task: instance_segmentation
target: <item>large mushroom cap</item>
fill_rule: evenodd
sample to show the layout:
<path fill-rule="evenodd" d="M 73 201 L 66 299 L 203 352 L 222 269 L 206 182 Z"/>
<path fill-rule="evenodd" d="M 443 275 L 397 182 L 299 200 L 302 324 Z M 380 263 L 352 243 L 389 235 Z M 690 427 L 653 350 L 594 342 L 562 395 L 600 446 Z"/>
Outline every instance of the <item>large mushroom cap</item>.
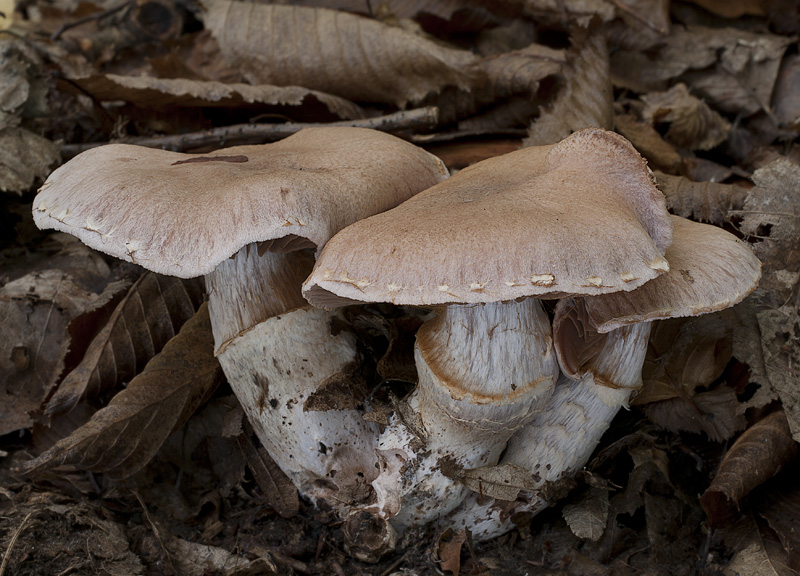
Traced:
<path fill-rule="evenodd" d="M 138 263 L 154 272 L 187 278 L 206 274 L 247 244 L 282 239 L 319 248 L 338 230 L 362 218 L 390 208 L 447 177 L 447 171 L 441 161 L 416 146 L 381 132 L 356 128 L 311 128 L 273 144 L 234 147 L 206 154 L 186 154 L 119 144 L 100 147 L 83 153 L 55 171 L 43 185 L 34 202 L 34 219 L 39 228 L 52 228 L 75 235 L 91 247 L 121 259 Z"/>
<path fill-rule="evenodd" d="M 329 241 L 303 290 L 307 300 L 323 308 L 358 301 L 381 301 L 420 305 L 501 301 L 527 296 L 595 295 L 636 288 L 669 269 L 663 254 L 671 241 L 672 227 L 662 194 L 658 190 L 643 159 L 623 137 L 600 129 L 583 129 L 556 145 L 528 148 L 477 163 L 392 210 L 351 225 Z"/>
<path fill-rule="evenodd" d="M 611 294 L 586 299 L 585 304 L 590 323 L 601 333 L 639 322 L 679 317 L 695 316 L 718 311 L 734 305 L 743 299 L 755 289 L 760 278 L 761 263 L 746 244 L 731 234 L 717 227 L 673 216 L 674 240 L 665 254 L 670 264 L 670 271 L 633 292 Z"/>

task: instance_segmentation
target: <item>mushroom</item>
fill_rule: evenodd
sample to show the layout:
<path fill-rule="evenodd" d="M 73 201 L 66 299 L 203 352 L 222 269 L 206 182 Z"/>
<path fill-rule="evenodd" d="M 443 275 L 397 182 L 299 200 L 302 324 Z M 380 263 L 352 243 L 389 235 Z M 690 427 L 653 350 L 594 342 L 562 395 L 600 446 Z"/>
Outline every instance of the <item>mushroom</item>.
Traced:
<path fill-rule="evenodd" d="M 477 163 L 392 210 L 361 221 L 341 231 L 326 245 L 302 291 L 313 305 L 329 307 L 364 301 L 439 307 L 435 317 L 418 331 L 415 353 L 420 382 L 380 437 L 381 473 L 373 483 L 378 498 L 370 509 L 400 531 L 448 514 L 466 496 L 466 490 L 441 473 L 452 467 L 472 468 L 496 463 L 509 438 L 529 423 L 548 403 L 558 374 L 548 319 L 538 298 L 604 294 L 635 289 L 669 269 L 663 253 L 672 240 L 672 225 L 662 197 L 643 159 L 624 138 L 602 129 L 584 129 L 555 145 L 528 148 Z"/>
<path fill-rule="evenodd" d="M 322 381 L 343 371 L 357 356 L 352 335 L 330 333 L 331 314 L 308 307 L 299 290 L 314 261 L 310 249 L 319 251 L 332 234 L 361 218 L 384 211 L 449 176 L 439 159 L 402 140 L 380 132 L 355 128 L 309 128 L 275 144 L 236 147 L 205 154 L 185 154 L 124 145 L 110 145 L 85 152 L 55 171 L 44 184 L 34 202 L 34 220 L 40 228 L 54 228 L 74 235 L 93 248 L 163 274 L 187 278 L 205 274 L 216 354 L 257 435 L 275 461 L 306 495 L 338 505 L 357 498 L 376 473 L 374 447 L 377 431 L 354 410 L 304 411 L 304 403 Z"/>
<path fill-rule="evenodd" d="M 634 291 L 559 300 L 553 326 L 555 347 L 562 373 L 555 391 L 546 408 L 509 440 L 502 462 L 520 466 L 538 478 L 538 487 L 572 476 L 584 466 L 616 413 L 642 385 L 641 377 L 652 321 L 711 313 L 733 306 L 754 290 L 760 277 L 760 263 L 745 243 L 720 228 L 673 216 L 674 240 L 665 253 L 671 270 Z M 514 504 L 469 499 L 445 523 L 450 526 L 469 529 L 476 540 L 490 539 L 512 529 L 511 514 L 522 512 L 536 513 L 550 504 L 538 493 L 522 495 Z"/>

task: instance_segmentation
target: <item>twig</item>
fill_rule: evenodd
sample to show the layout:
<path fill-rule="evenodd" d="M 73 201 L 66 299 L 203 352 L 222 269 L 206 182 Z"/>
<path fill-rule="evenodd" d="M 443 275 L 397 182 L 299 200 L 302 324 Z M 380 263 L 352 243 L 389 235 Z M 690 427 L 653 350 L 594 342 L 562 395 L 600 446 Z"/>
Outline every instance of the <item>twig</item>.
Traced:
<path fill-rule="evenodd" d="M 0 576 L 4 576 L 6 568 L 10 559 L 12 550 L 15 545 L 17 540 L 28 521 L 33 513 L 34 512 L 29 512 L 15 532 L 6 550 L 3 560 L 2 564 L 0 564 Z"/>
<path fill-rule="evenodd" d="M 120 5 L 79 19 L 72 22 L 65 23 L 51 36 L 51 40 L 56 41 L 60 38 L 63 33 L 70 29 L 95 20 L 98 20 L 111 15 L 133 4 L 133 0 L 127 0 Z"/>
<path fill-rule="evenodd" d="M 308 127 L 356 127 L 369 128 L 392 133 L 405 130 L 428 128 L 433 128 L 438 120 L 438 107 L 424 107 L 371 118 L 322 123 L 249 124 L 242 124 L 216 128 L 200 132 L 158 137 L 125 138 L 124 143 L 134 144 L 142 146 L 180 151 L 212 145 L 222 146 L 247 142 L 260 142 L 280 140 Z M 105 143 L 65 144 L 60 151 L 66 160 L 84 151 L 105 144 Z"/>

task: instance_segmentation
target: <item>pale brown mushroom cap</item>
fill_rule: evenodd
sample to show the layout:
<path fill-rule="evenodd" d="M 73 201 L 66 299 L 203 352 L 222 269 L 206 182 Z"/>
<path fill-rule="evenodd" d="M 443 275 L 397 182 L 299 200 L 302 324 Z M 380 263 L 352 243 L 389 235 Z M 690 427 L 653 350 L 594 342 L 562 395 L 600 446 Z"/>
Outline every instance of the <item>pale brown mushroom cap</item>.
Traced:
<path fill-rule="evenodd" d="M 310 128 L 274 144 L 234 147 L 206 154 L 185 154 L 120 144 L 103 146 L 83 153 L 55 171 L 43 185 L 34 201 L 34 219 L 39 228 L 52 228 L 75 235 L 90 247 L 159 273 L 187 278 L 206 274 L 247 244 L 274 240 L 291 248 L 307 246 L 321 248 L 334 233 L 355 221 L 390 208 L 447 177 L 447 170 L 438 158 L 401 139 L 377 131 L 355 128 Z"/>
<path fill-rule="evenodd" d="M 304 295 L 314 305 L 326 307 L 361 301 L 381 301 L 418 305 L 503 301 L 528 296 L 594 295 L 635 289 L 669 269 L 663 253 L 671 241 L 672 227 L 663 197 L 643 159 L 624 137 L 599 129 L 581 130 L 556 145 L 528 148 L 477 163 L 392 210 L 354 224 L 333 237 L 320 255 L 314 271 L 304 286 Z"/>
<path fill-rule="evenodd" d="M 599 332 L 607 332 L 633 323 L 678 317 L 694 316 L 718 311 L 734 305 L 743 299 L 755 289 L 760 277 L 761 263 L 744 242 L 718 227 L 695 222 L 673 215 L 674 239 L 665 256 L 670 264 L 670 271 L 633 292 L 610 294 L 586 299 L 585 304 L 589 319 Z"/>

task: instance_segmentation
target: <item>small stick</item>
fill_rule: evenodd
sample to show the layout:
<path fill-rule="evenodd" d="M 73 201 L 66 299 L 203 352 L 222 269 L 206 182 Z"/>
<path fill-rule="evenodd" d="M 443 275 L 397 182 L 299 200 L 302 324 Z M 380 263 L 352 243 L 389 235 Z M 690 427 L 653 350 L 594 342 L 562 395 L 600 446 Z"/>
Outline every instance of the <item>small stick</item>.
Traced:
<path fill-rule="evenodd" d="M 2 564 L 0 564 L 0 576 L 4 574 L 10 558 L 12 550 L 15 545 L 17 540 L 32 514 L 34 512 L 29 512 L 15 532 L 6 550 L 3 560 Z"/>
<path fill-rule="evenodd" d="M 63 33 L 70 29 L 95 20 L 98 20 L 111 15 L 133 4 L 133 0 L 127 0 L 120 5 L 79 19 L 72 22 L 62 24 L 56 32 L 51 35 L 51 41 L 57 41 Z"/>
<path fill-rule="evenodd" d="M 263 142 L 283 139 L 307 127 L 356 127 L 369 128 L 392 133 L 399 131 L 434 127 L 438 120 L 438 107 L 424 107 L 371 118 L 322 123 L 247 124 L 234 125 L 198 132 L 167 136 L 130 138 L 121 142 L 143 146 L 180 151 L 212 145 L 220 147 L 227 145 L 248 142 Z M 62 157 L 68 159 L 86 150 L 105 144 L 106 143 L 65 144 L 61 149 Z"/>

